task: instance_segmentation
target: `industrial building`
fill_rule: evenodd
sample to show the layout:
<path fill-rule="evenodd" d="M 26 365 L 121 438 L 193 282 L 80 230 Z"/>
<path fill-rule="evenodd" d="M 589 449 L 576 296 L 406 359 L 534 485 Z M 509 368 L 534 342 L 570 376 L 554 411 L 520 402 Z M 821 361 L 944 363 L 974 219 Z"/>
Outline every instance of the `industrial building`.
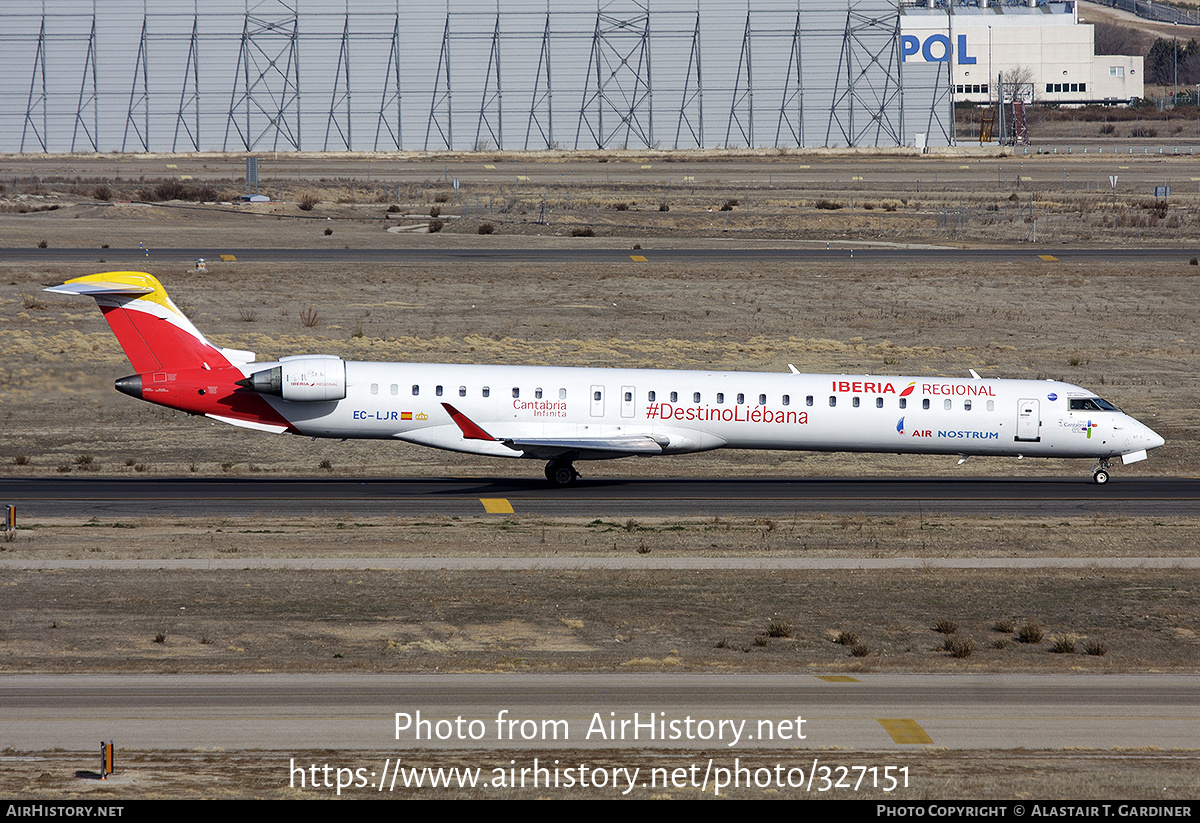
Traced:
<path fill-rule="evenodd" d="M 985 103 L 998 101 L 1000 80 L 1025 86 L 1024 93 L 1033 95 L 1025 101 L 1064 104 L 1125 103 L 1143 96 L 1143 57 L 1094 54 L 1094 26 L 1079 19 L 1077 3 L 1070 0 L 1040 4 L 1027 0 L 1017 3 L 999 3 L 994 0 L 936 5 L 931 1 L 901 5 L 902 57 L 905 67 L 933 62 L 951 66 L 955 101 Z"/>

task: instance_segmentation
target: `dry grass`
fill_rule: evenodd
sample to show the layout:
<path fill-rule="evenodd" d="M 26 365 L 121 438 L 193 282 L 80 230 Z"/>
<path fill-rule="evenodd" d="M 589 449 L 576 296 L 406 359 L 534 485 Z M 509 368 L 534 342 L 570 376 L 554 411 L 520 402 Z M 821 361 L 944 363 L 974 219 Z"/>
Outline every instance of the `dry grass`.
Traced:
<path fill-rule="evenodd" d="M 846 571 L 745 572 L 714 570 L 371 571 L 117 570 L 94 569 L 85 574 L 0 570 L 11 625 L 6 625 L 0 671 L 378 671 L 502 671 L 515 656 L 527 671 L 618 671 L 631 661 L 666 660 L 678 671 L 844 672 L 863 647 L 876 671 L 951 672 L 960 640 L 978 671 L 1068 672 L 1078 667 L 1095 672 L 1194 670 L 1194 639 L 1200 632 L 1200 571 L 1111 570 L 1081 580 L 1077 572 L 1048 570 L 1017 578 L 1008 570 L 940 571 L 923 586 L 911 586 L 912 573 L 901 570 L 853 574 L 858 636 L 833 644 L 824 628 L 841 617 L 838 592 L 846 590 Z M 1049 654 L 1046 644 L 1015 643 L 1003 648 L 978 648 L 966 635 L 986 626 L 997 605 L 1007 603 L 1042 614 L 1057 636 L 1109 637 L 1105 655 Z M 289 539 L 266 522 L 200 529 L 192 537 L 215 556 L 262 557 L 264 547 Z M 112 545 L 162 543 L 157 527 L 125 523 L 82 527 L 76 556 L 110 558 Z M 327 536 L 328 541 L 387 550 L 402 529 L 352 525 Z M 922 616 L 950 601 L 965 628 L 932 647 Z M 790 635 L 769 632 L 744 606 L 752 601 L 758 608 L 796 616 Z M 37 528 L 23 530 L 5 555 L 39 555 L 46 535 Z M 177 614 L 164 622 L 161 599 L 168 590 Z M 570 603 L 570 620 L 563 621 L 563 603 Z M 1147 615 L 1130 627 L 1128 614 Z M 159 633 L 166 642 L 146 646 Z M 1077 603 L 1095 604 L 1081 614 Z"/>

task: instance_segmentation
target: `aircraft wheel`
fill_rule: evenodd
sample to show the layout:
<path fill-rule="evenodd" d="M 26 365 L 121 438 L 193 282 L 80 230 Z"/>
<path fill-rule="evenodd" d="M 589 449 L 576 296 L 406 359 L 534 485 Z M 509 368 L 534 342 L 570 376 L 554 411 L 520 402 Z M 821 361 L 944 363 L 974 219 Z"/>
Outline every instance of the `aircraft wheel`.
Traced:
<path fill-rule="evenodd" d="M 548 481 L 559 487 L 567 487 L 573 485 L 579 477 L 578 473 L 570 462 L 552 462 L 547 464 L 545 471 L 545 475 Z"/>
<path fill-rule="evenodd" d="M 1093 481 L 1098 485 L 1103 485 L 1107 483 L 1109 479 L 1109 473 L 1102 469 L 1093 472 Z"/>

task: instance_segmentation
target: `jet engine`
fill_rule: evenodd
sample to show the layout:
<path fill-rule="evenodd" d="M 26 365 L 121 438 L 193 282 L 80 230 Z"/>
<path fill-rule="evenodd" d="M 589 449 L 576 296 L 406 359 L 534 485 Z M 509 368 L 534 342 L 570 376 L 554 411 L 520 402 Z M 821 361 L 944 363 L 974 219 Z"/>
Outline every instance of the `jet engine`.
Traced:
<path fill-rule="evenodd" d="M 280 358 L 278 366 L 256 372 L 235 383 L 260 394 L 278 396 L 285 400 L 295 402 L 325 402 L 346 399 L 346 374 L 345 363 L 340 357 L 329 355 L 304 355 Z"/>

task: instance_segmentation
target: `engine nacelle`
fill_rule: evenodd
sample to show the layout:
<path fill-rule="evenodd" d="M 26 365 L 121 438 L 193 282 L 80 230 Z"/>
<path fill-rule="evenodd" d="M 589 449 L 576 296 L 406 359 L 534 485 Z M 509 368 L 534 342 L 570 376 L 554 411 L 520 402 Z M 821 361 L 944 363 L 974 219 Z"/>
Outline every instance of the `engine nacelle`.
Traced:
<path fill-rule="evenodd" d="M 236 383 L 257 393 L 278 396 L 293 402 L 325 402 L 346 399 L 346 374 L 345 363 L 340 357 L 329 355 L 302 355 L 280 358 L 278 366 L 255 373 Z"/>

